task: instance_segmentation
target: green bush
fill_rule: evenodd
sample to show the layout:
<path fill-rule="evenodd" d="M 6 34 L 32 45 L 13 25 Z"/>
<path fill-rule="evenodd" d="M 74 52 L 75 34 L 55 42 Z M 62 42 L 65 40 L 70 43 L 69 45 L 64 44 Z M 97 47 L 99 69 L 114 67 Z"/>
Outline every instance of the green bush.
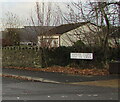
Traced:
<path fill-rule="evenodd" d="M 13 46 L 9 47 L 4 47 L 2 53 L 3 51 L 3 57 L 2 62 L 3 66 L 10 66 L 27 67 L 37 67 L 37 68 L 53 66 L 57 65 L 58 66 L 66 66 L 82 68 L 94 68 L 92 67 L 100 68 L 104 68 L 105 63 L 104 52 L 102 49 L 102 47 L 93 47 L 85 46 L 81 47 L 77 46 L 67 47 L 62 47 L 47 49 L 48 48 L 43 49 L 39 49 L 36 47 L 26 47 Z M 70 54 L 71 52 L 75 52 L 82 53 L 89 52 L 93 53 L 93 60 L 80 60 L 70 59 Z M 119 56 L 120 54 L 120 48 L 111 48 L 108 53 L 107 59 L 108 61 L 115 60 L 120 60 Z"/>
<path fill-rule="evenodd" d="M 66 47 L 60 47 L 58 48 L 53 49 L 55 48 L 52 49 L 48 49 L 46 55 L 47 62 L 49 66 L 57 65 L 61 66 L 65 66 L 69 64 L 70 60 L 70 50 L 72 50 Z"/>
<path fill-rule="evenodd" d="M 41 65 L 40 56 L 39 51 L 33 50 L 32 48 L 30 49 L 31 48 L 16 47 L 5 47 L 7 48 L 3 48 L 2 51 L 2 65 L 5 66 L 11 66 L 26 67 L 40 67 Z"/>
<path fill-rule="evenodd" d="M 110 48 L 109 53 L 109 61 L 120 61 L 120 47 L 116 48 Z"/>

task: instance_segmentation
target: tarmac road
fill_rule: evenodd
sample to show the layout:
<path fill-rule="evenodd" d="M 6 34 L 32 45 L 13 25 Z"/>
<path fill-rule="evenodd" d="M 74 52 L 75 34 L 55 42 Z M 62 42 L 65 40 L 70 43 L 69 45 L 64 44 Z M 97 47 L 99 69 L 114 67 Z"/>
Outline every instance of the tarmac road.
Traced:
<path fill-rule="evenodd" d="M 118 75 L 114 75 L 113 77 L 113 75 L 107 76 L 91 76 L 87 77 L 89 76 L 84 76 L 70 75 L 65 74 L 61 73 L 46 72 L 36 71 L 22 70 L 15 69 L 3 68 L 2 71 L 3 75 L 5 73 L 14 75 L 23 76 L 28 76 L 33 77 L 46 79 L 56 81 L 61 83 L 65 83 L 78 82 L 94 81 L 101 80 L 107 80 L 114 79 L 118 79 Z"/>
<path fill-rule="evenodd" d="M 118 100 L 118 90 L 117 88 L 101 87 L 96 86 L 82 85 L 76 85 L 64 84 L 60 84 L 46 83 L 30 81 L 15 79 L 11 78 L 7 78 L 3 77 L 2 82 L 2 96 L 3 100 L 12 100 L 11 102 L 15 102 L 13 101 L 14 100 L 24 100 L 24 102 L 27 102 L 31 100 L 114 100 Z M 8 102 L 6 101 L 5 101 L 2 102 Z M 34 101 L 30 101 L 32 102 Z M 18 101 L 15 101 L 16 102 Z"/>

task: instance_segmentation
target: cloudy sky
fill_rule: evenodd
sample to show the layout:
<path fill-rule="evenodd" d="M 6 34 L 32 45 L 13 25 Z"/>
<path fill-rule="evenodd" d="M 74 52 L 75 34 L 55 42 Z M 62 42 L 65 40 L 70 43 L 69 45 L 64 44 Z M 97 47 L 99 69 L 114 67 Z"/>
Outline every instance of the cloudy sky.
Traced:
<path fill-rule="evenodd" d="M 22 14 L 30 12 L 31 9 L 33 9 L 34 3 L 37 1 L 52 2 L 65 2 L 76 1 L 78 0 L 0 0 L 0 7 L 4 13 L 5 12 L 9 11 L 20 14 L 19 12 L 23 13 Z"/>
<path fill-rule="evenodd" d="M 1 21 L 2 23 L 4 18 L 5 18 L 7 13 L 10 12 L 17 15 L 18 16 L 22 19 L 23 19 L 27 18 L 30 14 L 31 11 L 34 7 L 34 2 L 17 2 L 19 1 L 15 2 L 7 2 L 3 1 L 5 2 L 0 2 L 0 10 L 1 8 L 0 12 L 1 16 L 0 14 L 0 20 L 3 20 Z M 0 27 L 1 27 L 1 23 L 0 22 Z"/>
<path fill-rule="evenodd" d="M 35 4 L 36 1 L 41 2 L 39 1 L 50 2 L 62 2 L 60 3 L 67 2 L 71 2 L 72 1 L 76 2 L 79 0 L 17 0 L 17 3 L 16 0 L 0 0 L 0 29 L 1 27 L 1 22 L 2 18 L 5 18 L 5 14 L 9 12 L 13 12 L 11 13 L 18 15 L 20 18 L 25 19 L 23 18 L 28 18 L 29 17 L 31 12 L 34 8 Z M 93 1 L 102 1 L 100 0 L 90 0 Z M 82 3 L 84 1 L 85 2 L 88 0 L 82 0 Z M 118 1 L 120 0 L 116 0 L 114 1 Z M 62 9 L 64 9 L 63 7 Z"/>
<path fill-rule="evenodd" d="M 52 2 L 65 2 L 78 1 L 76 0 L 0 0 L 0 8 L 2 11 L 2 16 L 1 14 L 0 17 L 3 16 L 4 16 L 5 13 L 9 11 L 10 12 L 12 12 L 18 15 L 24 15 L 30 13 L 30 12 L 34 7 L 35 2 L 37 1 Z M 82 0 L 84 1 L 86 0 Z"/>
<path fill-rule="evenodd" d="M 31 11 L 34 7 L 34 3 L 37 1 L 42 2 L 40 1 L 49 2 L 72 2 L 72 1 L 76 2 L 80 0 L 0 0 L 0 14 L 1 14 L 2 11 L 2 15 L 0 15 L 0 17 L 0 18 L 4 16 L 4 14 L 8 12 L 12 12 L 18 15 L 23 16 L 23 15 L 27 16 Z M 103 1 L 101 0 L 89 0 L 92 1 Z M 88 0 L 81 0 L 82 2 L 86 2 Z"/>
<path fill-rule="evenodd" d="M 17 15 L 22 19 L 28 19 L 26 18 L 30 17 L 31 11 L 33 11 L 35 7 L 33 6 L 35 6 L 35 2 L 38 1 L 43 1 L 41 0 L 17 0 L 17 3 L 16 0 L 0 0 L 0 29 L 2 24 L 1 22 L 3 21 L 3 18 L 5 18 L 7 13 L 10 12 Z M 44 0 L 44 2 L 64 2 L 62 1 L 66 2 L 69 2 L 69 0 Z"/>

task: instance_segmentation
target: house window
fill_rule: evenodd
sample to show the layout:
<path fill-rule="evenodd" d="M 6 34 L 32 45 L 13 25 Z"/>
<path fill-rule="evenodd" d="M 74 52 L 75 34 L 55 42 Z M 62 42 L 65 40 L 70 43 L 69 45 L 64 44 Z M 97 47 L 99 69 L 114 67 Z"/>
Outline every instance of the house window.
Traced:
<path fill-rule="evenodd" d="M 58 36 L 54 36 L 50 37 L 43 37 L 42 43 L 40 40 L 40 36 L 38 39 L 38 43 L 40 46 L 49 47 L 49 48 L 54 47 L 59 47 L 59 40 Z"/>

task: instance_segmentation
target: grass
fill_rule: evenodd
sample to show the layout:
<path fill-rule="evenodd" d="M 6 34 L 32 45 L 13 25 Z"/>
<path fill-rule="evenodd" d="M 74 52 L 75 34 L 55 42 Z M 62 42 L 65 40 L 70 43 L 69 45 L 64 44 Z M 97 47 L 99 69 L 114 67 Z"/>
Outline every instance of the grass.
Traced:
<path fill-rule="evenodd" d="M 120 88 L 119 83 L 120 83 L 120 79 L 115 79 L 111 80 L 107 80 L 97 81 L 83 82 L 71 83 L 72 84 L 86 85 L 98 86 L 107 87 L 116 88 Z"/>

